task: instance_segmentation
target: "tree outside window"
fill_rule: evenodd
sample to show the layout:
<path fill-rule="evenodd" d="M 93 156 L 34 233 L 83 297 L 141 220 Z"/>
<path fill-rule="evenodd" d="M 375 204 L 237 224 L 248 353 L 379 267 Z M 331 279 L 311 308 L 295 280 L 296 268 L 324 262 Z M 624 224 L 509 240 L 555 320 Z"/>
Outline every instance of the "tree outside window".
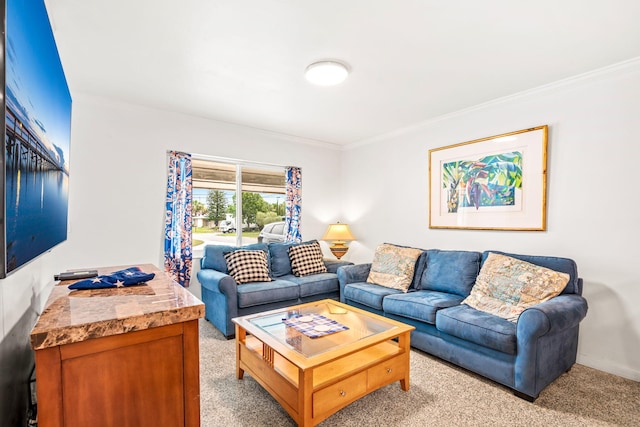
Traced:
<path fill-rule="evenodd" d="M 210 190 L 207 195 L 207 220 L 215 222 L 216 228 L 220 221 L 226 219 L 227 205 L 225 196 L 224 191 L 218 190 Z M 235 195 L 234 197 L 234 203 L 235 201 Z"/>

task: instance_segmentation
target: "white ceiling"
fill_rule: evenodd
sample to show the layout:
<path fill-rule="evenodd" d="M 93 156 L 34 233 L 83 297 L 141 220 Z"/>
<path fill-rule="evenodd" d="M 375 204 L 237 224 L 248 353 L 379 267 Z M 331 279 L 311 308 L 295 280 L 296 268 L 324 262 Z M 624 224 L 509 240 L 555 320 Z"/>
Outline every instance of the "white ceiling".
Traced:
<path fill-rule="evenodd" d="M 291 0 L 45 0 L 72 93 L 82 92 L 340 145 L 361 142 L 425 120 L 640 56 L 640 1 L 634 0 Z M 348 64 L 352 71 L 347 81 L 335 87 L 319 87 L 308 84 L 302 75 L 307 65 L 319 59 L 338 59 Z"/>

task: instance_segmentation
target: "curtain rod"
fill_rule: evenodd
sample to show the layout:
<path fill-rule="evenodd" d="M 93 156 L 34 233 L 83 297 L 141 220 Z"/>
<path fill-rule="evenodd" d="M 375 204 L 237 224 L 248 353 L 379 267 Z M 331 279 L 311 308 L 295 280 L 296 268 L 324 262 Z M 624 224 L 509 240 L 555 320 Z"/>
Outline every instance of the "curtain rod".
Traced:
<path fill-rule="evenodd" d="M 284 165 L 268 163 L 264 162 L 255 162 L 237 159 L 194 153 L 190 153 L 192 158 L 198 160 L 215 161 L 223 163 L 228 163 L 237 164 L 243 166 L 267 167 L 280 168 L 285 168 L 289 166 Z M 175 150 L 167 150 L 167 154 L 168 153 Z"/>

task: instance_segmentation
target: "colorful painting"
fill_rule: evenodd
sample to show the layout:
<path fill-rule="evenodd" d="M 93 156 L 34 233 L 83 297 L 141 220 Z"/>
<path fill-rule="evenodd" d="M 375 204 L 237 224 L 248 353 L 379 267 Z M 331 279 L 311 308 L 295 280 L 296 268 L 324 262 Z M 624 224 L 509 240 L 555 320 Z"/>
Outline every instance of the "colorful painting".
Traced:
<path fill-rule="evenodd" d="M 456 213 L 459 207 L 473 207 L 477 210 L 482 206 L 515 206 L 515 191 L 522 188 L 522 153 L 515 151 L 504 153 L 486 156 L 476 160 L 460 160 L 444 163 L 442 169 L 443 173 L 442 184 L 447 193 L 447 207 L 449 213 Z"/>
<path fill-rule="evenodd" d="M 547 126 L 532 128 L 429 150 L 430 201 L 429 228 L 452 228 L 496 230 L 519 230 L 538 231 L 546 229 L 546 164 Z"/>

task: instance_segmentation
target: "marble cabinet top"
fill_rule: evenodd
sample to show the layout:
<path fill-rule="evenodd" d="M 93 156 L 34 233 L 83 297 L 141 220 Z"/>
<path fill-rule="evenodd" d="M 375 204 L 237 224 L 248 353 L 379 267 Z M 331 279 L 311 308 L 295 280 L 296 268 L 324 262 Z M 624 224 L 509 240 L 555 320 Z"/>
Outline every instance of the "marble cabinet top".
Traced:
<path fill-rule="evenodd" d="M 173 324 L 197 319 L 204 316 L 204 304 L 188 291 L 169 278 L 164 272 L 150 264 L 136 265 L 145 273 L 155 273 L 154 279 L 142 285 L 103 289 L 81 290 L 69 290 L 68 286 L 76 281 L 62 281 L 54 286 L 45 306 L 31 333 L 31 346 L 35 350 L 108 336 Z M 98 268 L 98 274 L 107 274 L 133 266 L 127 266 Z"/>

